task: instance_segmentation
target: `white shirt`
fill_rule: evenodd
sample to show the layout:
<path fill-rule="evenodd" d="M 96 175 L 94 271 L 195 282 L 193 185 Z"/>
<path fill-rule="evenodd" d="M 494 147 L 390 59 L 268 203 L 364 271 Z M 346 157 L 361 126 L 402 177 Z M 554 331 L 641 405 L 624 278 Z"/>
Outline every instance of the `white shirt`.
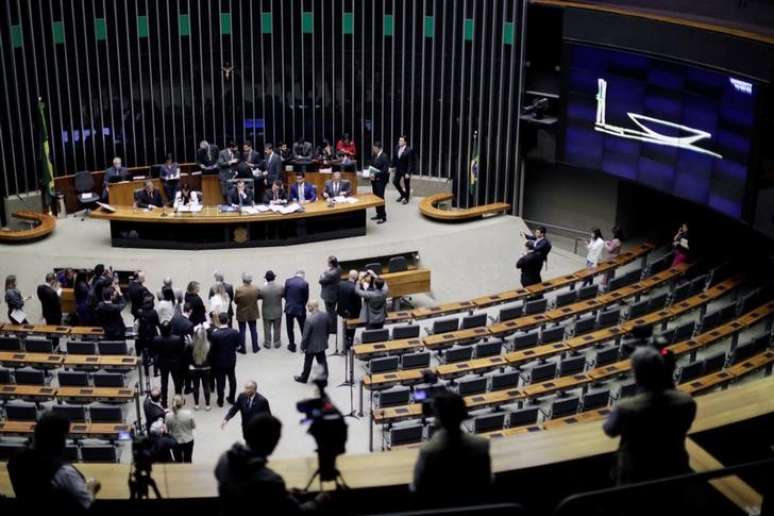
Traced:
<path fill-rule="evenodd" d="M 176 305 L 173 301 L 161 300 L 156 306 L 156 311 L 158 315 L 160 323 L 171 321 L 176 312 Z"/>
<path fill-rule="evenodd" d="M 183 205 L 183 197 L 181 191 L 177 191 L 175 195 L 174 207 L 177 208 Z M 190 197 L 190 205 L 195 206 L 199 205 L 200 201 L 199 196 L 197 192 L 192 191 Z"/>
<path fill-rule="evenodd" d="M 599 262 L 601 258 L 604 247 L 604 240 L 600 238 L 597 238 L 586 244 L 588 251 L 586 259 L 591 266 L 596 267 Z"/>
<path fill-rule="evenodd" d="M 216 294 L 210 298 L 209 302 L 210 306 L 210 312 L 214 312 L 217 314 L 224 313 L 228 313 L 228 309 L 229 301 L 228 296 L 223 296 Z"/>

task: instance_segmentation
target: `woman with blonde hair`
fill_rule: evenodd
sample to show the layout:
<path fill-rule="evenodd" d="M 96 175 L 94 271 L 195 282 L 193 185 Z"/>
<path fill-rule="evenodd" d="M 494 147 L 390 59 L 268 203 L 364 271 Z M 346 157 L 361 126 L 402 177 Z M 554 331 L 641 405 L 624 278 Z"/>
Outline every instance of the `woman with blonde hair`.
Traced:
<path fill-rule="evenodd" d="M 219 315 L 221 313 L 228 313 L 228 308 L 230 303 L 230 299 L 223 282 L 218 282 L 213 287 L 214 291 L 212 296 L 209 300 L 210 310 L 211 314 Z"/>
<path fill-rule="evenodd" d="M 194 410 L 199 410 L 199 389 L 201 385 L 204 394 L 205 408 L 207 411 L 211 411 L 210 400 L 210 372 L 211 368 L 209 360 L 209 343 L 205 326 L 200 324 L 195 330 L 191 344 L 188 348 L 189 356 L 189 374 L 193 391 L 194 403 Z"/>
<path fill-rule="evenodd" d="M 180 395 L 175 395 L 172 401 L 171 411 L 167 413 L 165 420 L 168 433 L 174 438 L 177 444 L 173 450 L 173 454 L 175 462 L 191 463 L 194 440 L 193 432 L 196 427 L 195 420 L 191 411 L 183 408 L 185 404 L 185 399 Z"/>

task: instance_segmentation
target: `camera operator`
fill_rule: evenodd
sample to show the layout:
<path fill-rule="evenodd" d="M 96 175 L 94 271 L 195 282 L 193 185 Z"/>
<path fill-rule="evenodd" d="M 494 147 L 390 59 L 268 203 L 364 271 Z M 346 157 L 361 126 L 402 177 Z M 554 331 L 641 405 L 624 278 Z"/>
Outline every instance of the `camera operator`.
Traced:
<path fill-rule="evenodd" d="M 43 514 L 51 510 L 61 514 L 83 514 L 90 508 L 101 485 L 96 479 L 85 479 L 77 469 L 65 461 L 64 452 L 66 437 L 70 429 L 70 422 L 64 416 L 49 412 L 42 416 L 35 427 L 34 444 L 9 461 L 7 467 L 17 500 L 27 514 Z"/>
<path fill-rule="evenodd" d="M 247 507 L 252 507 L 262 514 L 281 515 L 293 515 L 303 513 L 316 512 L 327 496 L 321 493 L 313 500 L 302 503 L 289 493 L 282 477 L 267 467 L 268 458 L 274 450 L 281 436 L 282 424 L 277 418 L 267 413 L 263 413 L 252 418 L 245 429 L 246 446 L 236 442 L 229 450 L 222 454 L 215 468 L 215 477 L 218 482 L 218 491 L 221 504 L 221 514 L 239 514 Z"/>

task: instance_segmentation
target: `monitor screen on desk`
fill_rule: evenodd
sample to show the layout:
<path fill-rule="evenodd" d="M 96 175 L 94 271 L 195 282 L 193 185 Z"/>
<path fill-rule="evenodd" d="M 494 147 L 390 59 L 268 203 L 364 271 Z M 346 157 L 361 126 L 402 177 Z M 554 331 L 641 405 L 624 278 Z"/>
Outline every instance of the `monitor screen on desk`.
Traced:
<path fill-rule="evenodd" d="M 759 85 L 744 79 L 709 69 L 619 50 L 574 44 L 566 44 L 563 158 L 570 165 L 597 170 L 693 201 L 735 218 L 743 218 L 755 122 L 755 108 Z"/>

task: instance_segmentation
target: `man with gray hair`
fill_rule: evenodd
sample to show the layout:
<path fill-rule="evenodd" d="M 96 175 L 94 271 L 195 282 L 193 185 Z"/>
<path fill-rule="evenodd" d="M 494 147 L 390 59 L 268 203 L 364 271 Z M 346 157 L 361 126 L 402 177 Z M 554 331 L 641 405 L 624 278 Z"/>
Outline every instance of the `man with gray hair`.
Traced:
<path fill-rule="evenodd" d="M 640 390 L 639 394 L 619 401 L 604 423 L 603 429 L 609 437 L 621 436 L 617 457 L 616 479 L 618 484 L 638 482 L 691 472 L 688 455 L 685 449 L 685 437 L 696 415 L 696 404 L 690 395 L 674 389 L 665 372 L 665 363 L 659 352 L 652 346 L 640 346 L 632 355 L 631 362 L 636 382 Z"/>
<path fill-rule="evenodd" d="M 215 293 L 217 283 L 222 283 L 229 298 L 229 303 L 227 312 L 228 318 L 228 326 L 229 328 L 233 327 L 233 316 L 234 318 L 233 304 L 235 295 L 233 285 L 225 282 L 223 273 L 217 270 L 213 272 L 215 283 L 209 288 L 208 299 L 212 298 Z"/>
<path fill-rule="evenodd" d="M 324 313 L 319 310 L 319 301 L 313 300 L 307 304 L 309 314 L 305 323 L 300 347 L 305 356 L 302 374 L 294 377 L 295 381 L 302 383 L 306 383 L 309 377 L 313 360 L 316 360 L 324 369 L 326 378 L 328 375 L 328 368 L 326 354 L 326 350 L 328 347 L 328 335 L 329 321 L 328 314 Z"/>
<path fill-rule="evenodd" d="M 244 355 L 246 352 L 246 341 L 245 326 L 249 327 L 252 343 L 252 349 L 254 353 L 260 351 L 256 326 L 256 322 L 260 317 L 260 311 L 258 305 L 258 299 L 260 295 L 259 289 L 252 284 L 253 279 L 251 274 L 247 273 L 242 273 L 242 285 L 235 290 L 234 299 L 236 306 L 236 315 L 239 331 L 240 347 L 238 351 Z"/>
<path fill-rule="evenodd" d="M 266 414 L 271 415 L 270 405 L 267 399 L 257 392 L 257 384 L 254 380 L 250 380 L 245 383 L 243 392 L 238 395 L 234 403 L 228 411 L 221 425 L 221 429 L 224 429 L 230 419 L 231 419 L 239 412 L 241 417 L 243 436 L 245 436 L 247 426 L 251 419 L 260 414 Z"/>
<path fill-rule="evenodd" d="M 149 209 L 160 208 L 163 204 L 159 190 L 154 185 L 153 180 L 146 180 L 143 189 L 135 192 L 135 208 Z"/>

